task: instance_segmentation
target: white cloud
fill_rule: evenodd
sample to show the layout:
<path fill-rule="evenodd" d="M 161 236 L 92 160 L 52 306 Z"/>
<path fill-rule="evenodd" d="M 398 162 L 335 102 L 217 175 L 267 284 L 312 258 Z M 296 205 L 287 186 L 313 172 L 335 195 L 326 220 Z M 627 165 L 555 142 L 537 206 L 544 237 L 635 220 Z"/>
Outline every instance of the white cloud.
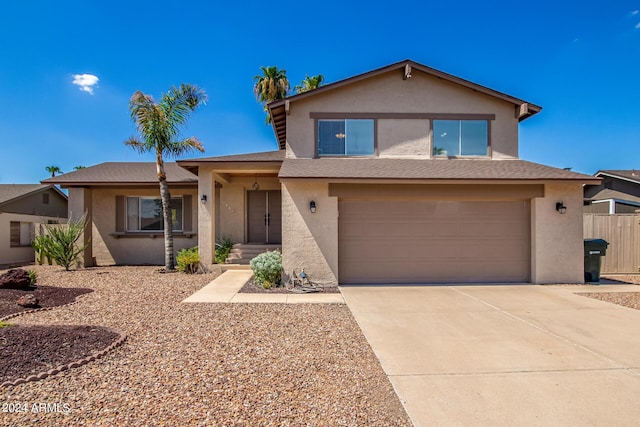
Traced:
<path fill-rule="evenodd" d="M 640 13 L 640 10 L 635 10 L 631 12 L 631 15 L 636 15 Z"/>
<path fill-rule="evenodd" d="M 79 86 L 79 89 L 93 95 L 94 86 L 98 83 L 99 79 L 97 76 L 90 74 L 77 74 L 73 75 L 74 81 L 73 79 L 73 84 Z"/>
<path fill-rule="evenodd" d="M 639 23 L 635 25 L 636 30 L 637 29 L 640 29 L 640 23 Z"/>

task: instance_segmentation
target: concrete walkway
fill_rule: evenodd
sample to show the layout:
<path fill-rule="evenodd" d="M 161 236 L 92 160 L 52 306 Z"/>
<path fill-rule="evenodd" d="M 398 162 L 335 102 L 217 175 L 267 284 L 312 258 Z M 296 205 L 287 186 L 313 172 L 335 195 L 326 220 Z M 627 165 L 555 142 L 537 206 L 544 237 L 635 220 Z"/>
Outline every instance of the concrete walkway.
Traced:
<path fill-rule="evenodd" d="M 343 296 L 381 363 L 396 391 L 416 426 L 518 425 L 523 426 L 608 425 L 625 426 L 637 425 L 640 418 L 640 311 L 577 295 L 575 292 L 640 291 L 639 286 L 551 286 L 519 285 L 515 286 L 461 286 L 341 287 Z"/>
<path fill-rule="evenodd" d="M 239 291 L 252 276 L 251 270 L 227 270 L 210 283 L 184 300 L 183 303 L 337 303 L 344 304 L 344 299 L 340 293 L 319 293 L 297 294 L 292 293 L 280 294 L 256 293 L 239 293 Z"/>

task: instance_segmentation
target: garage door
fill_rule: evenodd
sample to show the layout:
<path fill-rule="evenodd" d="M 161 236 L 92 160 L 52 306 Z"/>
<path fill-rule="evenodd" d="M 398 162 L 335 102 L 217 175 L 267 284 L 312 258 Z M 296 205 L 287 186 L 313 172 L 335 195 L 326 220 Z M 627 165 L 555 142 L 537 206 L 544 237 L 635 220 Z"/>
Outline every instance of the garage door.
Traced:
<path fill-rule="evenodd" d="M 477 201 L 452 201 L 339 200 L 339 283 L 449 283 L 472 282 L 484 283 L 497 282 L 529 282 L 530 262 L 530 207 L 528 201 L 481 202 Z"/>

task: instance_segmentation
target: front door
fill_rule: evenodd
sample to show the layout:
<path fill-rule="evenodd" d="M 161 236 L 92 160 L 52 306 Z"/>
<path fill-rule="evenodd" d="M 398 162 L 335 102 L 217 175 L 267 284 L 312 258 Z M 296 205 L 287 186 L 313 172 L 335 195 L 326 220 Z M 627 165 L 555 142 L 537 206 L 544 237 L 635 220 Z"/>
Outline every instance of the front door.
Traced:
<path fill-rule="evenodd" d="M 277 244 L 281 243 L 282 234 L 281 229 L 281 191 L 277 190 L 261 190 L 257 191 L 248 191 L 248 243 L 254 243 Z"/>

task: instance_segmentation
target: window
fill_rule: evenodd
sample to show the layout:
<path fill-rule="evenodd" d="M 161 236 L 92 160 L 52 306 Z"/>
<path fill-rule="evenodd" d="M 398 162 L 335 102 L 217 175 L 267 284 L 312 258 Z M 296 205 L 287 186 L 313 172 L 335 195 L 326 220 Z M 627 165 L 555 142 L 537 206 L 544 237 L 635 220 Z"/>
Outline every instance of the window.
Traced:
<path fill-rule="evenodd" d="M 374 119 L 344 119 L 342 120 L 318 120 L 318 156 L 369 156 L 374 154 Z"/>
<path fill-rule="evenodd" d="M 13 247 L 26 246 L 30 246 L 31 242 L 32 229 L 32 223 L 24 222 L 10 221 L 10 246 Z"/>
<path fill-rule="evenodd" d="M 488 156 L 488 121 L 484 120 L 433 120 L 433 156 Z"/>
<path fill-rule="evenodd" d="M 47 193 L 43 193 L 42 196 L 42 203 L 45 204 L 49 204 L 49 194 Z"/>
<path fill-rule="evenodd" d="M 162 203 L 160 198 L 146 197 L 126 197 L 126 231 L 162 231 L 164 226 L 163 222 Z M 173 227 L 174 231 L 183 231 L 183 200 L 180 196 L 176 198 L 171 198 L 170 205 Z"/>

